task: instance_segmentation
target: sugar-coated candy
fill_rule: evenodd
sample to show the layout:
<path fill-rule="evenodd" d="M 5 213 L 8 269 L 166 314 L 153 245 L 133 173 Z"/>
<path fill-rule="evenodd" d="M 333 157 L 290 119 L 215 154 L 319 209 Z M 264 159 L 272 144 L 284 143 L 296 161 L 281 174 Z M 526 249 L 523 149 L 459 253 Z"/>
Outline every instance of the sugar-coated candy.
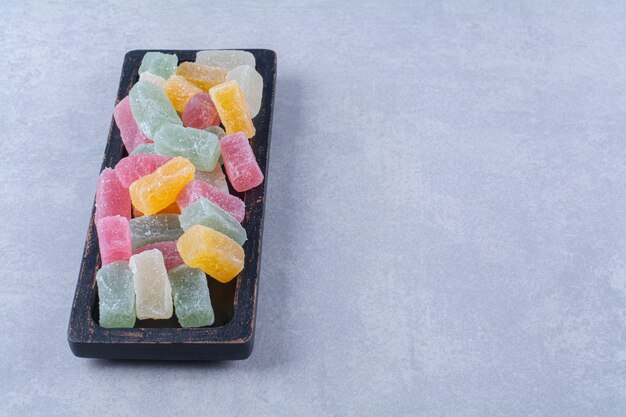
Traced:
<path fill-rule="evenodd" d="M 176 75 L 168 79 L 163 89 L 169 98 L 175 110 L 182 113 L 185 109 L 188 103 L 195 95 L 203 93 L 201 89 L 194 84 L 190 82 L 184 77 Z"/>
<path fill-rule="evenodd" d="M 129 93 L 131 110 L 134 117 L 142 132 L 150 139 L 151 139 L 162 126 L 169 124 L 183 125 L 171 102 L 164 90 L 151 82 L 143 80 L 139 80 L 131 89 Z"/>
<path fill-rule="evenodd" d="M 163 256 L 166 269 L 169 270 L 178 266 L 184 263 L 177 250 L 175 241 L 164 241 L 143 246 L 133 251 L 133 253 L 136 254 L 144 252 L 148 250 L 157 249 L 161 252 Z"/>
<path fill-rule="evenodd" d="M 104 266 L 96 273 L 96 279 L 98 291 L 99 305 L 99 326 L 106 328 L 132 328 L 136 322 L 135 300 L 135 296 L 132 272 L 127 261 L 117 261 Z"/>
<path fill-rule="evenodd" d="M 216 187 L 201 180 L 194 180 L 187 184 L 181 191 L 177 197 L 177 205 L 183 210 L 193 202 L 201 198 L 206 198 L 227 212 L 239 222 L 243 221 L 245 214 L 245 203 L 237 197 L 224 192 Z"/>
<path fill-rule="evenodd" d="M 220 139 L 227 134 L 226 133 L 220 126 L 209 126 L 204 129 L 204 130 L 208 131 L 218 136 L 219 140 Z"/>
<path fill-rule="evenodd" d="M 122 185 L 115 171 L 110 168 L 105 168 L 100 174 L 96 192 L 96 203 L 95 220 L 96 224 L 101 218 L 118 215 L 125 217 L 130 220 L 131 214 L 131 207 L 130 196 L 127 188 Z"/>
<path fill-rule="evenodd" d="M 259 112 L 261 106 L 263 87 L 263 77 L 257 72 L 253 66 L 247 65 L 243 65 L 235 68 L 228 72 L 226 80 L 233 80 L 237 81 L 245 97 L 246 101 L 251 117 L 254 118 Z"/>
<path fill-rule="evenodd" d="M 169 271 L 168 274 L 172 289 L 176 316 L 182 328 L 210 326 L 214 321 L 214 312 L 211 303 L 210 295 L 206 276 L 202 270 L 190 267 L 186 265 L 181 265 Z"/>
<path fill-rule="evenodd" d="M 220 141 L 222 156 L 226 173 L 234 189 L 240 192 L 244 192 L 257 186 L 263 182 L 264 176 L 257 162 L 253 151 L 248 140 L 243 133 L 237 133 L 223 137 Z"/>
<path fill-rule="evenodd" d="M 227 182 L 221 165 L 218 163 L 213 171 L 196 171 L 195 175 L 195 179 L 203 181 L 217 188 L 225 193 L 225 194 L 229 194 L 229 190 Z"/>
<path fill-rule="evenodd" d="M 236 242 L 227 236 L 213 229 L 200 225 L 195 225 L 185 232 L 179 239 L 177 243 L 178 250 L 185 263 L 189 266 L 199 268 L 217 280 L 224 283 L 230 281 L 240 273 L 244 266 L 244 252 L 242 247 Z"/>
<path fill-rule="evenodd" d="M 179 215 L 181 212 L 177 204 L 178 203 L 174 203 L 156 213 L 155 215 L 160 214 L 175 214 Z M 145 215 L 141 211 L 134 207 L 132 207 L 132 211 L 133 217 L 140 217 Z"/>
<path fill-rule="evenodd" d="M 178 194 L 184 187 L 188 183 L 194 179 L 195 169 L 194 165 L 185 158 L 181 157 L 176 157 L 171 160 L 157 169 L 151 174 L 142 177 L 131 184 L 129 188 L 132 204 L 138 209 L 146 215 L 155 214 L 175 202 Z"/>
<path fill-rule="evenodd" d="M 131 152 L 130 151 L 130 155 L 149 154 L 156 154 L 156 152 L 154 148 L 154 143 L 146 143 L 138 146 Z"/>
<path fill-rule="evenodd" d="M 120 135 L 125 147 L 129 153 L 142 144 L 151 142 L 144 134 L 138 125 L 132 113 L 129 96 L 128 95 L 115 106 L 113 115 L 117 126 L 120 131 Z"/>
<path fill-rule="evenodd" d="M 243 132 L 247 138 L 253 137 L 256 132 L 243 94 L 236 80 L 231 80 L 220 84 L 211 88 L 209 92 L 214 103 L 217 109 L 222 123 L 228 135 L 239 132 Z"/>
<path fill-rule="evenodd" d="M 212 67 L 192 62 L 183 62 L 178 67 L 176 71 L 177 75 L 182 76 L 206 92 L 213 86 L 225 81 L 227 73 L 225 69 L 217 67 Z"/>
<path fill-rule="evenodd" d="M 135 181 L 154 172 L 155 170 L 171 160 L 171 157 L 157 154 L 138 154 L 136 155 L 130 155 L 121 159 L 115 166 L 115 171 L 122 185 L 127 188 Z"/>
<path fill-rule="evenodd" d="M 201 198 L 190 204 L 184 209 L 179 218 L 180 223 L 183 230 L 188 230 L 195 225 L 199 224 L 213 229 L 224 234 L 243 246 L 247 238 L 246 231 L 236 219 L 227 212 L 206 198 Z"/>
<path fill-rule="evenodd" d="M 182 122 L 185 127 L 191 127 L 199 129 L 206 129 L 211 126 L 219 125 L 220 121 L 218 112 L 209 94 L 203 93 L 194 96 L 188 103 L 182 115 Z"/>
<path fill-rule="evenodd" d="M 167 125 L 158 131 L 154 138 L 156 152 L 160 154 L 172 156 L 181 156 L 186 158 L 199 170 L 206 170 L 210 171 L 214 169 L 218 161 L 220 154 L 220 148 L 217 136 L 209 132 L 202 130 L 174 125 Z"/>
<path fill-rule="evenodd" d="M 136 297 L 136 314 L 138 319 L 166 319 L 171 317 L 173 313 L 172 292 L 162 253 L 157 249 L 152 249 L 132 256 L 129 263 L 133 276 L 133 280 Z"/>
<path fill-rule="evenodd" d="M 147 52 L 144 56 L 138 71 L 140 75 L 145 72 L 149 72 L 154 75 L 167 79 L 175 74 L 178 61 L 177 55 L 171 54 L 166 54 L 158 52 Z"/>
<path fill-rule="evenodd" d="M 161 88 L 164 88 L 166 81 L 163 77 L 156 75 L 153 74 L 147 71 L 140 74 L 140 80 L 144 80 L 152 83 Z"/>
<path fill-rule="evenodd" d="M 183 233 L 179 220 L 179 216 L 175 214 L 155 214 L 157 215 L 136 217 L 130 220 L 129 224 L 130 228 L 130 236 L 132 240 L 132 249 L 135 250 L 144 246 L 160 242 L 173 241 L 177 240 Z"/>
<path fill-rule="evenodd" d="M 254 55 L 247 51 L 235 50 L 207 50 L 197 52 L 196 57 L 196 63 L 204 65 L 218 67 L 230 70 L 242 65 L 248 65 L 255 67 L 256 63 Z"/>
<path fill-rule="evenodd" d="M 123 260 L 128 261 L 132 253 L 132 245 L 129 225 L 129 221 L 126 217 L 120 216 L 111 216 L 100 219 L 96 224 L 101 260 L 102 265 L 106 265 L 118 261 Z"/>

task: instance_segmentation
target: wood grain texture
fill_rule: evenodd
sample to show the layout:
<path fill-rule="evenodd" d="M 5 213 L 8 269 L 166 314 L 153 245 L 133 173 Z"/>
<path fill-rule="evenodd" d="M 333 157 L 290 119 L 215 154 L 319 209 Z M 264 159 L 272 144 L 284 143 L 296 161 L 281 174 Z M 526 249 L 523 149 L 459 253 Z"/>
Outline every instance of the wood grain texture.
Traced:
<path fill-rule="evenodd" d="M 73 353 L 80 357 L 120 359 L 173 360 L 226 360 L 245 359 L 250 355 L 253 347 L 258 281 L 260 272 L 265 196 L 276 73 L 276 53 L 270 50 L 260 49 L 249 49 L 256 59 L 257 71 L 263 76 L 264 84 L 261 112 L 253 119 L 257 132 L 250 142 L 266 179 L 263 184 L 244 193 L 231 192 L 243 199 L 246 205 L 246 214 L 243 224 L 249 239 L 244 245 L 246 256 L 244 269 L 236 279 L 225 285 L 219 285 L 209 280 L 211 292 L 216 312 L 216 322 L 211 328 L 180 328 L 175 319 L 164 321 L 147 320 L 139 321 L 133 329 L 104 329 L 97 324 L 97 291 L 95 277 L 101 263 L 94 220 L 95 204 L 91 216 L 68 329 L 68 342 Z M 149 50 L 134 50 L 126 54 L 123 66 L 116 103 L 125 97 L 138 78 L 137 71 L 144 55 Z M 126 153 L 117 127 L 112 119 L 102 167 L 113 167 Z M 158 50 L 167 53 L 175 53 L 181 62 L 195 60 L 196 50 Z"/>

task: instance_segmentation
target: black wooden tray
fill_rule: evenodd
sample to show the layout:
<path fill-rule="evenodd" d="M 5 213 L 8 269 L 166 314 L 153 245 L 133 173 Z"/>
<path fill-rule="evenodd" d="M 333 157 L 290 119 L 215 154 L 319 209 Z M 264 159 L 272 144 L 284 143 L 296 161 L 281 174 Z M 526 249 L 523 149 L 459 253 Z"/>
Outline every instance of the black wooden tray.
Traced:
<path fill-rule="evenodd" d="M 243 225 L 248 235 L 248 241 L 244 244 L 245 256 L 244 269 L 237 278 L 224 285 L 209 278 L 209 283 L 216 320 L 214 326 L 202 328 L 180 328 L 175 317 L 169 320 L 138 320 L 133 329 L 106 329 L 98 325 L 97 289 L 95 277 L 101 263 L 93 210 L 91 216 L 68 329 L 68 342 L 73 353 L 80 357 L 119 359 L 181 360 L 227 360 L 246 359 L 251 353 L 253 346 L 257 293 L 260 269 L 265 199 L 276 72 L 276 55 L 274 51 L 263 49 L 248 49 L 256 57 L 256 69 L 263 76 L 264 84 L 261 110 L 254 120 L 256 134 L 251 143 L 260 167 L 266 178 L 263 184 L 245 193 L 230 192 L 245 200 L 246 214 Z M 138 78 L 137 72 L 144 54 L 149 50 L 136 50 L 128 52 L 125 56 L 116 103 L 125 97 Z M 114 166 L 126 154 L 117 125 L 112 121 L 101 169 Z M 195 60 L 196 50 L 158 50 L 167 53 L 175 53 L 181 62 Z"/>

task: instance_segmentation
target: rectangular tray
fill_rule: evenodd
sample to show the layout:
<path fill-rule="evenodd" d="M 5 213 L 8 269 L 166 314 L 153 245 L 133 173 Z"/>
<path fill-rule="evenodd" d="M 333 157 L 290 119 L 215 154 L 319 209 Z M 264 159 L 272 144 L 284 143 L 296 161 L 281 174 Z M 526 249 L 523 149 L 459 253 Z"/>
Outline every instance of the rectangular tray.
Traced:
<path fill-rule="evenodd" d="M 221 285 L 209 278 L 209 283 L 215 311 L 216 322 L 213 326 L 204 328 L 180 328 L 175 318 L 164 321 L 148 320 L 138 321 L 134 329 L 108 329 L 100 327 L 97 322 L 97 299 L 96 274 L 101 265 L 96 229 L 94 224 L 95 204 L 92 211 L 68 329 L 68 342 L 73 353 L 80 357 L 120 359 L 175 360 L 235 360 L 249 357 L 253 347 L 258 281 L 260 270 L 267 169 L 269 158 L 270 136 L 275 88 L 276 68 L 276 55 L 274 51 L 263 49 L 245 49 L 255 55 L 257 71 L 262 75 L 264 82 L 261 110 L 254 120 L 256 134 L 250 141 L 260 167 L 266 179 L 260 186 L 244 193 L 232 192 L 244 200 L 246 207 L 246 214 L 243 224 L 249 238 L 244 245 L 245 255 L 245 265 L 240 275 L 229 284 Z M 138 78 L 137 72 L 143 57 L 148 50 L 135 50 L 127 53 L 124 60 L 116 104 L 125 97 Z M 127 154 L 121 140 L 119 131 L 113 119 L 110 130 L 101 169 L 112 167 Z M 175 53 L 181 61 L 194 61 L 197 50 L 156 50 L 165 53 Z M 229 298 L 234 298 L 234 302 L 229 302 Z"/>

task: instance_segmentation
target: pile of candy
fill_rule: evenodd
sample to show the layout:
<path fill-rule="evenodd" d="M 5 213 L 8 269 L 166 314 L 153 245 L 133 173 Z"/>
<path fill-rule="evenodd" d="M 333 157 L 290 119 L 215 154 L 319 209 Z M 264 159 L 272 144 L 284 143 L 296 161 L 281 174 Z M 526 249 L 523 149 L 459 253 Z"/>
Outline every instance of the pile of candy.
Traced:
<path fill-rule="evenodd" d="M 97 275 L 100 325 L 109 328 L 134 326 L 136 319 L 169 319 L 175 313 L 181 327 L 199 327 L 213 325 L 214 317 L 206 274 L 222 283 L 229 282 L 242 271 L 244 264 L 243 245 L 248 237 L 242 225 L 245 215 L 245 206 L 242 200 L 231 194 L 221 164 L 232 187 L 239 192 L 250 190 L 263 182 L 264 177 L 249 143 L 256 131 L 252 120 L 260 110 L 264 79 L 255 69 L 255 56 L 245 51 L 202 51 L 197 53 L 196 62 L 184 62 L 179 65 L 177 56 L 155 52 L 146 53 L 139 69 L 140 79 L 114 109 L 114 118 L 129 156 L 120 160 L 115 167 L 102 170 L 97 188 L 95 219 L 102 263 Z"/>

